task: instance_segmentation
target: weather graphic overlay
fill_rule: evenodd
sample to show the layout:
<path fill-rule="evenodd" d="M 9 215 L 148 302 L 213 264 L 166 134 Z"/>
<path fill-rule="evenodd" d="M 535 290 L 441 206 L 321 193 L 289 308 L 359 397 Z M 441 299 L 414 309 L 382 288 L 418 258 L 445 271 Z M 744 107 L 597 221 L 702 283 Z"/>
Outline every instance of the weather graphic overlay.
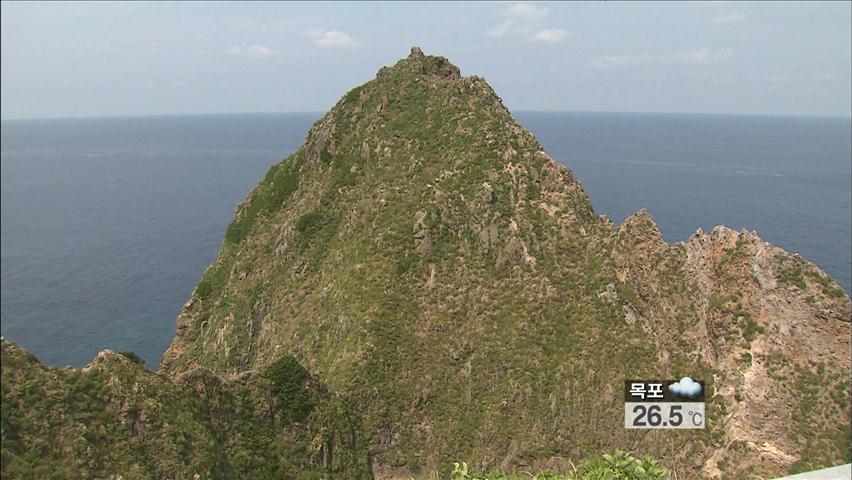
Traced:
<path fill-rule="evenodd" d="M 684 377 L 679 380 L 625 380 L 625 429 L 705 429 L 705 409 L 704 382 L 694 380 L 689 377 Z"/>

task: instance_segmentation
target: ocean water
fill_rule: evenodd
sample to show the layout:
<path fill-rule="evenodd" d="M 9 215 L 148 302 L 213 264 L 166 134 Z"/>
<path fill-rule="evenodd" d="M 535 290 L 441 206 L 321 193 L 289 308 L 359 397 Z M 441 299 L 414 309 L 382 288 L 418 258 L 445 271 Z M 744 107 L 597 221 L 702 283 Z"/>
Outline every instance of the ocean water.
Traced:
<path fill-rule="evenodd" d="M 3 121 L 0 157 L 2 222 L 0 245 L 0 315 L 2 335 L 28 349 L 49 364 L 81 367 L 102 349 L 133 350 L 154 368 L 174 334 L 174 319 L 207 265 L 214 259 L 235 206 L 271 166 L 299 147 L 317 114 L 238 115 L 56 120 Z M 849 292 L 852 288 L 852 123 L 851 119 L 729 116 L 519 112 L 515 117 L 535 133 L 552 156 L 570 167 L 585 186 L 597 211 L 619 222 L 641 207 L 650 210 L 667 241 L 686 240 L 698 227 L 708 230 L 718 224 L 757 231 L 764 239 L 816 262 Z"/>

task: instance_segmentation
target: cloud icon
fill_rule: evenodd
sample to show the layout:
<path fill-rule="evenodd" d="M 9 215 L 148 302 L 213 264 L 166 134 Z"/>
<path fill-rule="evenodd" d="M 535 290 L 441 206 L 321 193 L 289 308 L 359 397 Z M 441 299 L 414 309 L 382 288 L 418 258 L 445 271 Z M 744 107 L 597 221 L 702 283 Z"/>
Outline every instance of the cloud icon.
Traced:
<path fill-rule="evenodd" d="M 677 382 L 673 383 L 668 386 L 670 392 L 676 395 L 688 398 L 696 398 L 702 391 L 702 386 L 689 377 L 683 377 Z"/>

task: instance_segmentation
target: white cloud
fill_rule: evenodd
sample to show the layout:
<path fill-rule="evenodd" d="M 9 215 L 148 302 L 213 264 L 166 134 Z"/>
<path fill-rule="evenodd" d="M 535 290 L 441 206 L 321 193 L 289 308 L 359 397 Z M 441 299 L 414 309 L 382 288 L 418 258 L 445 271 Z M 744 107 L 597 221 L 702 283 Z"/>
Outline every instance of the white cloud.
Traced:
<path fill-rule="evenodd" d="M 337 30 L 311 30 L 306 32 L 306 34 L 311 41 L 311 42 L 320 47 L 327 48 L 350 48 L 359 46 L 361 44 L 345 32 Z"/>
<path fill-rule="evenodd" d="M 228 54 L 253 58 L 266 58 L 273 57 L 279 54 L 279 51 L 270 47 L 262 45 L 254 45 L 246 47 L 234 46 L 228 49 Z"/>
<path fill-rule="evenodd" d="M 731 13 L 727 14 L 723 14 L 717 15 L 711 18 L 710 22 L 716 24 L 726 24 L 741 23 L 747 21 L 747 16 L 743 14 L 739 13 Z"/>
<path fill-rule="evenodd" d="M 516 36 L 525 37 L 530 41 L 544 43 L 556 43 L 564 41 L 568 36 L 568 30 L 556 28 L 546 28 L 544 21 L 550 12 L 547 7 L 522 2 L 513 4 L 503 10 L 502 15 L 504 20 L 487 29 L 486 34 L 495 38 L 501 38 L 509 34 Z"/>
<path fill-rule="evenodd" d="M 544 29 L 537 32 L 528 39 L 531 41 L 545 43 L 560 43 L 567 39 L 570 33 L 566 30 L 560 29 Z"/>
<path fill-rule="evenodd" d="M 640 69 L 657 66 L 698 66 L 722 63 L 731 59 L 733 55 L 731 51 L 722 49 L 716 50 L 705 48 L 704 49 L 662 54 L 649 54 L 613 55 L 594 58 L 589 63 L 592 68 L 601 71 L 623 71 Z"/>

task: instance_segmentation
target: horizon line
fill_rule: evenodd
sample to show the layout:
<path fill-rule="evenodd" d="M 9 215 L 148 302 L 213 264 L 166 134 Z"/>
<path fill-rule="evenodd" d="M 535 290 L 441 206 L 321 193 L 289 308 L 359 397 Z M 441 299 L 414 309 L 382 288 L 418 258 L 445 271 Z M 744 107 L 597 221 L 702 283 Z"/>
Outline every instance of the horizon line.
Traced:
<path fill-rule="evenodd" d="M 97 115 L 30 117 L 15 117 L 9 118 L 0 116 L 0 122 L 54 121 L 127 119 L 162 118 L 193 117 L 245 116 L 256 115 L 323 115 L 329 111 L 294 110 L 296 111 L 259 111 L 237 112 L 195 113 L 162 113 L 140 114 L 119 114 Z M 521 113 L 563 113 L 586 114 L 652 115 L 695 116 L 758 117 L 852 120 L 852 115 L 779 114 L 755 113 L 684 112 L 668 111 L 630 111 L 608 110 L 560 110 L 538 109 L 520 109 L 516 110 L 510 110 L 510 114 Z"/>

